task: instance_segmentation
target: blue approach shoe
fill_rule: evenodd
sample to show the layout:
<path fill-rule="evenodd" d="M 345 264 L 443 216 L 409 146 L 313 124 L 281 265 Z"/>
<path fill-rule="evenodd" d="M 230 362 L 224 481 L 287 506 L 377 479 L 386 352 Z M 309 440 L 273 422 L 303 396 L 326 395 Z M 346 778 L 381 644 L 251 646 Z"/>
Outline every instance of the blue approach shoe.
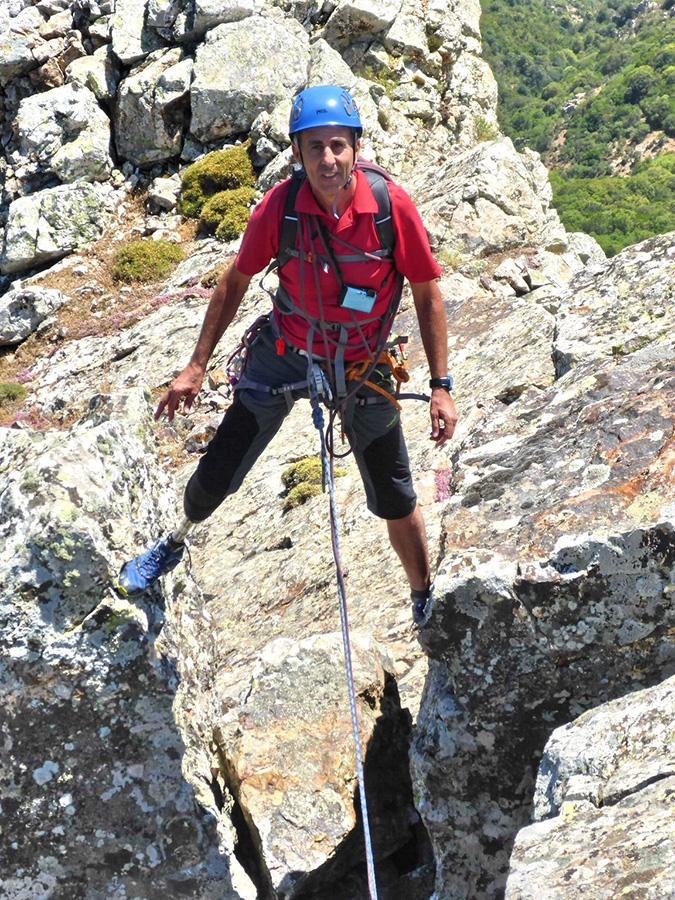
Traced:
<path fill-rule="evenodd" d="M 163 575 L 174 569 L 182 558 L 186 544 L 175 542 L 170 534 L 167 538 L 158 540 L 151 548 L 125 564 L 121 570 L 118 578 L 117 587 L 118 592 L 126 597 L 135 596 L 144 592 L 150 587 Z"/>
<path fill-rule="evenodd" d="M 415 590 L 411 590 L 412 617 L 415 627 L 422 627 L 426 622 L 430 613 L 434 587 L 432 584 L 427 590 L 423 591 Z"/>

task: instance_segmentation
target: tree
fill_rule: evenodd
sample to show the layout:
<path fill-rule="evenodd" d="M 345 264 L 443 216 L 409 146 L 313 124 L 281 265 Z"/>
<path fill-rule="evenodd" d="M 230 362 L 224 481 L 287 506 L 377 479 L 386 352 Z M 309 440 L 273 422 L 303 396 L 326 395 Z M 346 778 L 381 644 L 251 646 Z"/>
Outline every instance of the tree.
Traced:
<path fill-rule="evenodd" d="M 636 103 L 648 94 L 649 92 L 659 81 L 652 67 L 648 65 L 642 65 L 635 69 L 628 78 L 625 99 L 631 103 Z"/>

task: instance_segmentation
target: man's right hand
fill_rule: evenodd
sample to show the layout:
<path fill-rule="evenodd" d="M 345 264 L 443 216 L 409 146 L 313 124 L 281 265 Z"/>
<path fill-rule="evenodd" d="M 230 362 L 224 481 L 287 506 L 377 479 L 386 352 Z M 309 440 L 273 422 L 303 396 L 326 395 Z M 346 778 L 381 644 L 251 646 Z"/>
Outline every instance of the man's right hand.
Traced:
<path fill-rule="evenodd" d="M 204 370 L 190 363 L 172 383 L 161 399 L 156 410 L 154 417 L 157 421 L 166 408 L 169 421 L 173 420 L 176 411 L 183 399 L 183 410 L 186 414 L 191 408 L 194 400 L 200 391 L 204 376 Z"/>
<path fill-rule="evenodd" d="M 226 270 L 211 296 L 198 341 L 189 364 L 173 382 L 160 401 L 155 414 L 156 421 L 166 409 L 169 421 L 173 420 L 176 411 L 184 399 L 183 410 L 187 413 L 191 408 L 194 400 L 200 391 L 209 359 L 223 334 L 232 321 L 251 280 L 251 276 L 243 275 L 233 262 Z"/>

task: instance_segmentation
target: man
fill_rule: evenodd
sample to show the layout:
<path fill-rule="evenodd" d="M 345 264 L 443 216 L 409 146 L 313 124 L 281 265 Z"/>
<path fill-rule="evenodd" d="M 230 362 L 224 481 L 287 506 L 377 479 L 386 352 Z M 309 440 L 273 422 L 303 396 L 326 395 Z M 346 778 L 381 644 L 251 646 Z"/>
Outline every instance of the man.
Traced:
<path fill-rule="evenodd" d="M 391 254 L 382 248 L 375 216 L 379 208 L 367 176 L 356 165 L 361 144 L 362 126 L 355 103 L 347 91 L 330 84 L 304 90 L 294 99 L 289 127 L 293 156 L 307 174 L 295 197 L 294 214 L 284 210 L 293 178 L 273 187 L 253 211 L 237 256 L 213 292 L 192 359 L 162 397 L 154 418 L 166 411 L 171 420 L 182 401 L 187 412 L 199 392 L 210 357 L 238 309 L 251 280 L 279 256 L 282 221 L 294 222 L 294 246 L 278 271 L 280 287 L 274 299 L 274 311 L 255 336 L 233 402 L 184 492 L 185 518 L 175 532 L 123 567 L 118 588 L 128 595 L 139 593 L 179 562 L 189 528 L 207 518 L 228 494 L 234 493 L 278 429 L 296 399 L 307 396 L 319 362 L 322 379 L 328 384 L 363 479 L 369 510 L 386 520 L 390 541 L 400 559 L 410 586 L 414 622 L 424 621 L 432 584 L 424 521 L 416 500 L 399 415 L 390 397 L 391 381 L 377 361 L 398 300 L 403 275 L 409 281 L 431 377 L 431 439 L 439 446 L 452 436 L 457 420 L 447 368 L 447 328 L 443 300 L 436 280 L 441 270 L 432 255 L 421 219 L 406 192 L 393 182 L 386 181 L 395 243 Z M 366 359 L 367 379 L 350 374 L 352 365 Z"/>

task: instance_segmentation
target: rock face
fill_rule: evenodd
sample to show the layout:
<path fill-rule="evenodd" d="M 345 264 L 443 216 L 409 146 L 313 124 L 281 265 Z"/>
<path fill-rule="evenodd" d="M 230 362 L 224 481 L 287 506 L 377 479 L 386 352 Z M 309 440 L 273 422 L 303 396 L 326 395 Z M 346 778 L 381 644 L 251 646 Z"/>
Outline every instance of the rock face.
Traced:
<path fill-rule="evenodd" d="M 80 182 L 75 184 L 50 188 L 16 200 L 10 206 L 3 250 L 0 256 L 0 271 L 7 273 L 20 272 L 30 266 L 56 261 L 102 236 L 113 220 L 114 195 L 102 185 Z"/>
<path fill-rule="evenodd" d="M 166 480 L 129 424 L 145 420 L 145 398 L 139 391 L 128 396 L 95 398 L 87 417 L 67 433 L 42 434 L 6 429 L 0 430 L 0 469 L 3 487 L 0 496 L 0 614 L 2 722 L 3 896 L 15 900 L 28 895 L 56 897 L 189 895 L 202 898 L 237 898 L 226 855 L 219 849 L 214 816 L 198 806 L 181 773 L 183 742 L 172 715 L 177 660 L 157 638 L 164 618 L 158 596 L 141 605 L 122 601 L 109 590 L 110 571 L 122 558 L 130 528 L 154 525 L 171 495 L 140 491 L 151 480 Z"/>
<path fill-rule="evenodd" d="M 262 190 L 289 172 L 287 124 L 290 94 L 307 84 L 337 81 L 355 93 L 366 128 L 365 155 L 388 166 L 415 198 L 441 261 L 460 423 L 454 443 L 437 453 L 429 447 L 427 405 L 410 404 L 404 414 L 410 457 L 437 573 L 435 602 L 419 635 L 410 628 L 408 590 L 384 529 L 367 511 L 354 460 L 344 459 L 336 487 L 379 897 L 387 900 L 492 900 L 507 898 L 621 896 L 631 854 L 645 855 L 638 877 L 656 899 L 672 894 L 672 839 L 665 825 L 672 779 L 671 726 L 673 645 L 675 407 L 673 277 L 675 235 L 653 239 L 607 262 L 591 238 L 566 234 L 552 207 L 547 174 L 535 153 L 519 153 L 497 131 L 495 81 L 480 57 L 479 4 L 446 2 L 158 0 L 76 4 L 11 0 L 1 12 L 0 82 L 3 86 L 0 336 L 7 346 L 39 349 L 19 375 L 29 395 L 14 427 L 0 427 L 0 620 L 3 764 L 0 780 L 2 888 L 9 900 L 189 897 L 218 900 L 365 900 L 368 896 L 325 495 L 286 511 L 281 472 L 319 447 L 306 404 L 298 404 L 247 483 L 193 535 L 192 559 L 137 602 L 123 601 L 109 590 L 119 566 L 174 524 L 178 494 L 230 401 L 214 371 L 197 407 L 170 425 L 153 423 L 147 391 L 159 393 L 190 356 L 213 280 L 235 248 L 205 239 L 141 310 L 117 314 L 124 290 L 97 283 L 87 243 L 120 235 L 130 191 L 149 186 L 150 215 L 135 227 L 143 234 L 175 234 L 179 168 L 212 148 L 249 137 Z M 266 293 L 253 286 L 213 358 L 214 370 L 222 367 L 248 325 L 270 306 Z M 397 328 L 410 336 L 411 390 L 423 391 L 428 379 L 411 297 L 405 293 Z M 91 327 L 70 342 L 53 323 L 84 292 L 91 292 Z M 564 869 L 563 846 L 582 863 Z M 602 872 L 587 846 L 602 845 Z M 663 710 L 655 725 L 648 704 Z"/>
<path fill-rule="evenodd" d="M 71 6 L 62 0 L 47 4 L 16 4 L 0 12 L 4 45 L 0 54 L 0 79 L 5 95 L 2 113 L 4 189 L 0 204 L 0 227 L 4 225 L 3 273 L 30 272 L 51 260 L 34 245 L 32 253 L 15 229 L 16 202 L 54 187 L 55 183 L 111 182 L 121 191 L 137 187 L 136 167 L 158 176 L 157 166 L 174 168 L 225 142 L 247 138 L 255 121 L 260 126 L 254 150 L 260 163 L 271 162 L 271 173 L 261 173 L 261 187 L 285 175 L 276 165 L 276 155 L 289 147 L 285 127 L 290 97 L 307 84 L 335 81 L 353 91 L 362 110 L 369 154 L 400 174 L 410 163 L 412 147 L 423 147 L 441 157 L 450 156 L 456 147 L 472 147 L 477 133 L 489 128 L 496 134 L 496 86 L 488 67 L 480 61 L 479 4 L 473 0 L 452 7 L 409 0 L 395 4 L 365 2 L 264 4 L 258 0 L 146 0 L 123 0 Z M 285 122 L 281 131 L 270 126 L 280 116 Z"/>
<path fill-rule="evenodd" d="M 653 327 L 654 268 L 669 272 L 673 256 L 672 235 L 653 240 L 579 274 L 559 296 L 557 336 L 573 325 L 578 357 L 550 386 L 529 386 L 515 401 L 486 399 L 455 454 L 451 499 L 443 528 L 447 549 L 437 577 L 438 599 L 421 637 L 433 661 L 412 756 L 416 774 L 423 786 L 421 808 L 440 863 L 437 890 L 439 896 L 495 898 L 503 888 L 511 841 L 529 815 L 535 764 L 552 726 L 601 703 L 673 674 L 671 583 L 675 563 L 674 520 L 670 484 L 674 454 L 673 311 L 669 300 L 662 328 Z"/>
<path fill-rule="evenodd" d="M 194 82 L 192 88 L 192 109 L 191 132 L 197 140 L 206 143 L 248 132 L 260 112 L 273 109 L 279 102 L 293 96 L 306 82 L 308 56 L 308 41 L 306 33 L 296 22 L 290 27 L 279 24 L 273 31 L 263 17 L 249 17 L 240 22 L 219 25 L 210 32 L 196 54 Z M 284 59 L 284 67 L 271 68 L 267 64 L 270 59 Z"/>
<path fill-rule="evenodd" d="M 39 289 L 15 289 L 8 292 L 0 298 L 0 346 L 14 345 L 22 342 L 42 324 L 48 316 L 63 305 L 68 299 L 59 290 Z"/>
<path fill-rule="evenodd" d="M 193 62 L 189 59 L 183 59 L 180 49 L 176 48 L 166 51 L 159 50 L 150 55 L 121 82 L 118 89 L 115 122 L 116 148 L 118 153 L 135 165 L 145 165 L 168 160 L 180 153 L 184 133 L 188 117 L 187 98 L 193 72 Z"/>
<path fill-rule="evenodd" d="M 672 468 L 672 313 L 668 302 L 655 303 L 656 285 L 671 278 L 673 237 L 666 235 L 564 280 L 560 254 L 530 248 L 515 268 L 495 265 L 492 277 L 448 273 L 441 284 L 448 301 L 450 341 L 462 420 L 453 456 L 433 454 L 418 437 L 427 431 L 425 406 L 405 410 L 410 452 L 438 561 L 438 599 L 421 637 L 431 660 L 423 698 L 424 662 L 411 629 L 401 576 L 383 533 L 368 519 L 356 472 L 347 460 L 338 495 L 353 631 L 363 675 L 359 680 L 367 772 L 373 791 L 373 823 L 382 896 L 428 899 L 432 840 L 437 897 L 500 897 L 512 842 L 529 815 L 539 757 L 552 728 L 605 701 L 671 675 L 674 658 L 671 644 L 672 522 L 667 486 Z M 72 433 L 7 432 L 6 559 L 2 584 L 27 584 L 35 601 L 18 608 L 10 588 L 6 638 L 18 653 L 39 653 L 49 683 L 53 653 L 88 621 L 101 654 L 112 652 L 94 623 L 148 620 L 141 671 L 149 681 L 156 657 L 173 660 L 180 677 L 174 706 L 187 780 L 218 831 L 222 855 L 214 856 L 213 834 L 189 850 L 204 863 L 191 887 L 194 894 L 252 898 L 262 890 L 286 897 L 356 900 L 367 896 L 354 809 L 354 781 L 339 650 L 331 555 L 323 496 L 288 514 L 282 510 L 280 473 L 299 456 L 317 451 L 309 413 L 299 405 L 249 483 L 195 535 L 193 572 L 203 594 L 195 590 L 182 568 L 151 599 L 166 603 L 166 620 L 159 638 L 153 603 L 118 605 L 103 586 L 125 556 L 142 549 L 172 515 L 176 500 L 153 459 L 149 415 L 142 404 L 99 399 Z M 196 340 L 207 292 L 185 292 L 115 338 L 86 337 L 36 362 L 26 385 L 46 416 L 95 394 L 104 379 L 127 391 L 140 381 L 153 388 L 166 383 Z M 214 387 L 194 415 L 162 440 L 208 433 L 226 401 Z M 252 291 L 212 363 L 222 366 L 246 324 L 267 306 L 264 294 Z M 172 277 L 172 289 L 210 268 L 222 251 L 209 242 Z M 129 859 L 129 876 L 146 885 L 187 877 L 183 870 L 138 873 Z M 42 779 L 64 772 L 65 761 L 53 754 L 29 763 Z M 413 786 L 399 794 L 391 786 L 405 783 L 410 714 L 418 715 L 412 742 Z M 109 787 L 80 785 L 79 806 L 93 809 Z M 415 341 L 410 354 L 414 386 L 424 387 L 426 372 Z M 106 484 L 104 472 L 116 472 L 109 494 L 87 493 L 81 480 Z M 76 854 L 62 879 L 89 880 Z M 575 355 L 552 354 L 563 335 L 573 336 Z M 545 286 L 521 292 L 542 270 L 551 273 Z M 176 682 L 155 680 L 167 705 Z M 3 870 L 34 883 L 45 871 L 19 876 L 8 858 Z M 108 444 L 97 435 L 112 435 L 114 454 L 99 461 Z M 412 323 L 408 298 L 404 300 L 400 327 Z M 8 697 L 25 676 L 12 668 Z M 37 464 L 23 446 L 45 446 Z M 43 787 L 23 782 L 25 802 Z M 660 330 L 646 309 L 664 310 Z M 17 748 L 24 719 L 10 727 Z M 372 634 L 385 650 L 375 652 L 365 636 Z M 52 604 L 46 629 L 40 603 Z M 81 832 L 58 835 L 64 847 Z M 36 493 L 47 477 L 56 487 Z M 604 308 L 597 293 L 614 298 Z M 29 751 L 21 744 L 17 767 Z"/>
<path fill-rule="evenodd" d="M 611 702 L 554 731 L 546 746 L 535 791 L 535 823 L 519 833 L 511 860 L 511 867 L 506 894 L 507 900 L 524 900 L 537 897 L 547 900 L 584 897 L 612 898 L 637 886 L 649 896 L 668 898 L 675 888 L 671 805 L 675 768 L 673 756 L 672 724 L 675 713 L 673 677 L 659 685 Z"/>
<path fill-rule="evenodd" d="M 273 896 L 283 897 L 331 895 L 348 866 L 348 845 L 362 839 L 362 831 L 356 832 L 354 744 L 350 719 L 343 713 L 349 708 L 341 634 L 315 636 L 299 642 L 283 637 L 265 646 L 244 703 L 231 708 L 213 733 L 225 766 L 226 780 L 260 846 L 261 859 Z M 411 718 L 401 710 L 391 673 L 394 664 L 364 636 L 356 634 L 352 650 L 362 749 L 368 748 L 367 790 L 374 848 L 377 859 L 384 860 L 415 839 L 412 827 L 417 821 L 406 762 Z M 393 816 L 390 803 L 399 808 Z M 343 845 L 341 854 L 334 849 Z"/>
<path fill-rule="evenodd" d="M 535 246 L 547 249 L 562 239 L 565 243 L 564 231 L 555 212 L 550 206 L 552 195 L 547 173 L 538 156 L 529 151 L 523 154 L 515 154 L 509 138 L 467 150 L 434 172 L 434 180 L 430 183 L 426 173 L 418 172 L 411 181 L 416 194 L 421 196 L 420 209 L 432 240 L 437 246 L 446 245 L 457 250 L 485 255 L 532 242 Z M 521 186 L 518 194 L 513 191 L 514 182 Z"/>
<path fill-rule="evenodd" d="M 45 173 L 54 173 L 62 183 L 107 181 L 114 166 L 109 153 L 111 136 L 109 119 L 98 105 L 96 97 L 89 89 L 76 82 L 26 98 L 20 105 L 17 117 L 20 153 L 34 162 L 39 170 Z"/>

